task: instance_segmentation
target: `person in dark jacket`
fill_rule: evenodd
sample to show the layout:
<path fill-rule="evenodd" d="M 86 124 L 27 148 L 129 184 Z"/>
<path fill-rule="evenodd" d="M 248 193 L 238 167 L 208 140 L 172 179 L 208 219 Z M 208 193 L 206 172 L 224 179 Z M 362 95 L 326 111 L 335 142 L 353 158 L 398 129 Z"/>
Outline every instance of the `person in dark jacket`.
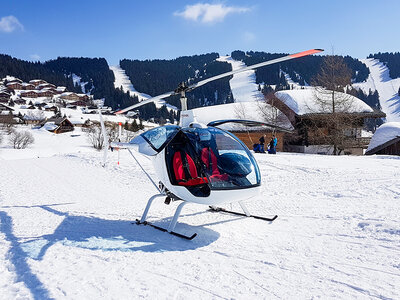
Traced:
<path fill-rule="evenodd" d="M 265 139 L 266 135 L 265 134 L 259 138 L 260 150 L 261 153 L 265 153 L 264 145 L 265 143 Z"/>
<path fill-rule="evenodd" d="M 269 148 L 268 153 L 271 154 L 276 154 L 277 139 L 274 134 L 269 144 Z"/>

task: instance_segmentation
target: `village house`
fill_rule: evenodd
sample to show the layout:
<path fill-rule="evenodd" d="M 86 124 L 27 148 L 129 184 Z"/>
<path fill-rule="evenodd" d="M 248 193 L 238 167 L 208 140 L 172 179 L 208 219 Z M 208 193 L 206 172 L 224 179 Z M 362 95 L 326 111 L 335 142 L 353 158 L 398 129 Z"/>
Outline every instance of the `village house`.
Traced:
<path fill-rule="evenodd" d="M 30 80 L 29 83 L 35 86 L 35 87 L 41 84 L 43 84 L 48 83 L 44 80 L 40 79 L 33 79 L 35 80 Z"/>
<path fill-rule="evenodd" d="M 38 95 L 37 91 L 32 90 L 30 91 L 22 92 L 20 93 L 20 97 L 33 98 L 37 98 L 38 96 Z"/>
<path fill-rule="evenodd" d="M 285 114 L 295 130 L 293 134 L 285 136 L 286 142 L 284 146 L 285 151 L 307 153 L 332 154 L 336 145 L 337 151 L 341 154 L 347 154 L 362 155 L 365 149 L 367 149 L 370 139 L 369 137 L 364 137 L 362 133 L 366 119 L 375 119 L 385 117 L 385 114 L 379 111 L 375 111 L 361 100 L 351 95 L 335 92 L 336 102 L 334 109 L 331 104 L 331 93 L 309 87 L 305 89 L 287 90 L 276 92 L 274 98 L 268 100 L 270 104 L 278 108 L 281 112 Z M 335 140 L 335 144 L 331 144 L 332 140 Z"/>
<path fill-rule="evenodd" d="M 61 133 L 69 132 L 74 130 L 74 126 L 67 118 L 63 117 L 55 117 L 57 116 L 46 119 L 39 123 L 39 125 L 47 130 L 58 134 Z"/>
<path fill-rule="evenodd" d="M 24 122 L 20 115 L 16 114 L 15 115 L 14 109 L 4 104 L 0 103 L 0 123 L 7 124 L 23 124 Z"/>
<path fill-rule="evenodd" d="M 370 143 L 367 150 L 365 154 L 370 155 L 376 154 L 377 155 L 400 155 L 400 122 L 387 122 L 389 123 L 382 124 L 376 131 L 371 139 Z"/>
<path fill-rule="evenodd" d="M 23 87 L 22 83 L 18 82 L 9 82 L 11 83 L 7 83 L 6 85 L 8 89 L 13 90 L 22 90 L 23 88 Z"/>
<path fill-rule="evenodd" d="M 76 93 L 72 92 L 65 92 L 61 94 L 60 98 L 64 100 L 76 101 L 80 100 L 78 95 Z"/>
<path fill-rule="evenodd" d="M 54 94 L 51 90 L 41 90 L 37 91 L 38 98 L 39 97 L 43 97 L 52 98 Z"/>
<path fill-rule="evenodd" d="M 67 88 L 66 90 L 66 87 L 62 86 L 58 86 L 57 88 L 56 86 L 56 92 L 57 94 L 61 94 L 65 92 L 66 92 Z"/>
<path fill-rule="evenodd" d="M 54 84 L 48 83 L 42 83 L 44 84 L 40 84 L 36 86 L 37 91 L 38 90 L 41 90 L 45 88 L 51 88 L 56 89 L 56 86 Z"/>
<path fill-rule="evenodd" d="M 34 90 L 35 88 L 36 87 L 32 84 L 23 82 L 22 85 L 22 89 L 25 90 Z"/>
<path fill-rule="evenodd" d="M 0 103 L 8 103 L 8 102 L 10 99 L 11 94 L 7 91 L 5 90 L 1 90 L 0 93 Z"/>

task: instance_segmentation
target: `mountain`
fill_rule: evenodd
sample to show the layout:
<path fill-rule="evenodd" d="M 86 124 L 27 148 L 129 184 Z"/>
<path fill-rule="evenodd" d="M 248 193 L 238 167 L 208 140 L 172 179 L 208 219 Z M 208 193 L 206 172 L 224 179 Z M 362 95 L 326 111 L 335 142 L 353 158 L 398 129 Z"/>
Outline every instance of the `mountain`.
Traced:
<path fill-rule="evenodd" d="M 66 86 L 70 91 L 91 93 L 96 98 L 105 98 L 105 104 L 116 110 L 133 104 L 141 100 L 140 94 L 148 96 L 155 96 L 176 89 L 179 83 L 183 81 L 190 84 L 206 78 L 232 70 L 232 63 L 242 65 L 251 65 L 263 61 L 280 57 L 287 54 L 235 50 L 227 59 L 220 57 L 218 53 L 212 53 L 180 57 L 169 60 L 156 59 L 152 60 L 140 60 L 122 59 L 117 69 L 124 74 L 126 82 L 130 82 L 131 88 L 127 89 L 118 85 L 119 79 L 115 77 L 108 64 L 104 58 L 62 57 L 42 63 L 33 63 L 17 59 L 7 55 L 0 55 L 0 78 L 9 75 L 16 76 L 26 81 L 33 79 L 40 78 L 58 85 Z M 359 60 L 345 55 L 344 60 L 352 72 L 352 78 L 355 88 L 349 92 L 363 100 L 372 107 L 388 111 L 393 116 L 400 112 L 400 101 L 395 97 L 399 91 L 400 87 L 396 80 L 400 75 L 400 53 L 379 53 L 370 55 L 370 58 L 382 63 L 382 67 L 387 68 L 388 78 L 383 78 L 370 73 L 372 65 L 368 64 L 368 60 Z M 273 86 L 276 90 L 289 89 L 294 86 L 311 84 L 313 78 L 318 72 L 324 56 L 309 56 L 298 59 L 264 67 L 255 71 L 255 84 Z M 231 90 L 230 81 L 232 77 L 228 77 L 207 84 L 187 94 L 189 108 L 240 101 L 244 96 L 233 95 Z M 142 118 L 170 118 L 168 110 L 149 104 L 139 109 Z M 389 77 L 395 94 L 378 85 L 378 82 L 387 82 Z M 167 98 L 166 102 L 180 108 L 179 96 Z M 375 81 L 375 87 L 366 82 Z M 390 105 L 382 104 L 390 101 Z"/>

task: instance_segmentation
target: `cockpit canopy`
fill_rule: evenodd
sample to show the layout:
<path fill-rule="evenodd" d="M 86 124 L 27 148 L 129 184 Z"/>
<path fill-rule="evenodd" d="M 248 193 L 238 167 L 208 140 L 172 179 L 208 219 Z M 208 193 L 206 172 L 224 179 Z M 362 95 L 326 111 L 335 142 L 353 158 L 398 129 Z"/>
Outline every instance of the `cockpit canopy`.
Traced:
<path fill-rule="evenodd" d="M 238 139 L 233 135 L 225 131 L 214 127 L 196 128 L 183 128 L 173 125 L 169 125 L 155 128 L 144 133 L 130 142 L 139 145 L 139 151 L 144 154 L 149 155 L 155 155 L 165 149 L 165 159 L 169 178 L 172 184 L 187 187 L 190 191 L 195 190 L 197 186 L 206 186 L 206 189 L 213 190 L 236 189 L 253 187 L 260 185 L 261 178 L 258 167 L 254 158 L 246 146 Z"/>

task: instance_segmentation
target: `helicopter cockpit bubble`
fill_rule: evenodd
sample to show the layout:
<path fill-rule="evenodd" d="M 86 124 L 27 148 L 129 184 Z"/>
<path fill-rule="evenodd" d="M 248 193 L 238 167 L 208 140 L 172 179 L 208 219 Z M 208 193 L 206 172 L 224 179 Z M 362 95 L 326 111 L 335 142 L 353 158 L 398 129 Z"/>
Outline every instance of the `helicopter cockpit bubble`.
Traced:
<path fill-rule="evenodd" d="M 249 188 L 259 186 L 261 180 L 259 170 L 255 160 L 250 152 L 241 141 L 226 131 L 213 127 L 205 128 L 188 128 L 182 129 L 189 141 L 193 150 L 194 148 L 196 157 L 195 161 L 198 162 L 198 167 L 207 178 L 211 190 L 239 189 L 244 188 Z"/>

